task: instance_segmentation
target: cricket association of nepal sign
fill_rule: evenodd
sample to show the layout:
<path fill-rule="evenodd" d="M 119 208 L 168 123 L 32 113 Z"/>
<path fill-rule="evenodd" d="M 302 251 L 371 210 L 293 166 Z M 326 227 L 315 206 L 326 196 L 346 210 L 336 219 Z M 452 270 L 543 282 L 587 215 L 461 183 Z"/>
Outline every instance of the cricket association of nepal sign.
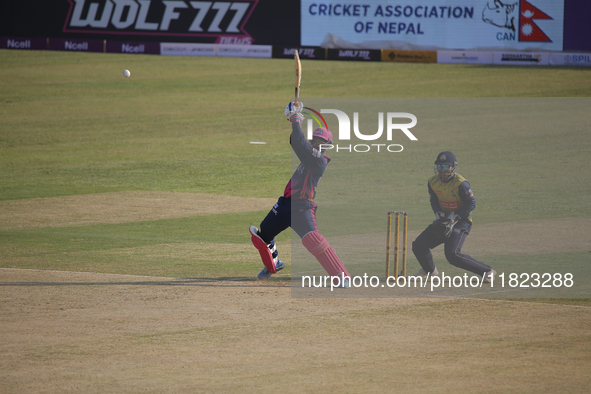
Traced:
<path fill-rule="evenodd" d="M 564 0 L 423 0 L 419 1 L 401 0 L 385 0 L 331 1 L 301 0 L 301 44 L 305 46 L 319 46 L 326 38 L 333 37 L 357 44 L 367 43 L 373 41 L 397 41 L 421 46 L 448 49 L 499 48 L 550 50 L 561 51 L 563 47 Z"/>

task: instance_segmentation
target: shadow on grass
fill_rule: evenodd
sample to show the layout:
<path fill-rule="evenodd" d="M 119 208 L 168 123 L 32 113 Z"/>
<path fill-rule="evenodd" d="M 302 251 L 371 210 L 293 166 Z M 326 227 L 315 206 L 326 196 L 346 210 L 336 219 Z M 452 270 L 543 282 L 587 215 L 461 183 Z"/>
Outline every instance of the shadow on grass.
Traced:
<path fill-rule="evenodd" d="M 274 278 L 270 280 L 260 281 L 255 278 L 241 277 L 223 277 L 221 278 L 199 278 L 179 279 L 146 281 L 93 281 L 89 282 L 77 281 L 68 282 L 64 281 L 38 282 L 0 282 L 0 286 L 10 287 L 45 286 L 192 286 L 217 287 L 290 287 L 291 277 L 279 278 Z"/>

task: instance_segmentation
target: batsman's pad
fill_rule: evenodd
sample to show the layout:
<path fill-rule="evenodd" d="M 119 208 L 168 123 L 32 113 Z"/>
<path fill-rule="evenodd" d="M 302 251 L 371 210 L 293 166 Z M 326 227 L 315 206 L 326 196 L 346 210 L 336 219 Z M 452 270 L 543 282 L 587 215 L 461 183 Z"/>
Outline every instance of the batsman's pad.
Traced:
<path fill-rule="evenodd" d="M 453 231 L 453 229 L 456 223 L 457 222 L 450 218 L 442 218 L 435 221 L 426 228 L 436 237 L 440 239 L 446 239 L 450 237 Z"/>
<path fill-rule="evenodd" d="M 274 274 L 277 272 L 276 268 L 272 254 L 264 240 L 258 235 L 258 231 L 256 227 L 252 226 L 251 225 L 250 229 L 252 243 L 259 252 L 264 265 L 270 273 Z"/>
<path fill-rule="evenodd" d="M 302 242 L 305 247 L 318 261 L 330 276 L 339 276 L 343 272 L 345 276 L 351 277 L 334 250 L 324 236 L 317 231 L 313 231 L 302 237 Z"/>

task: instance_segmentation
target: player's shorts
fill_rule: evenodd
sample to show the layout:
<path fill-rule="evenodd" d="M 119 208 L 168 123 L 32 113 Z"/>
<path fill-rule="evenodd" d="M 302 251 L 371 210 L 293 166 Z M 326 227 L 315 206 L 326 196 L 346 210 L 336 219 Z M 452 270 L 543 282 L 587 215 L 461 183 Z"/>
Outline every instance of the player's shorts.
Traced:
<path fill-rule="evenodd" d="M 306 200 L 296 200 L 292 202 L 291 198 L 280 197 L 278 201 L 261 223 L 259 231 L 262 239 L 268 243 L 276 237 L 281 232 L 290 227 L 302 238 L 311 231 L 318 231 L 316 220 L 316 206 L 313 202 Z"/>

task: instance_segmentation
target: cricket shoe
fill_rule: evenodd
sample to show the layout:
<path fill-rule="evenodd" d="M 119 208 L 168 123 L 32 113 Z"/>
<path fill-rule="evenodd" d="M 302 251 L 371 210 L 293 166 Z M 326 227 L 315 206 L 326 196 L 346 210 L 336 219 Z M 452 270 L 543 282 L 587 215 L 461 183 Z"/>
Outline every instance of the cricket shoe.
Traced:
<path fill-rule="evenodd" d="M 426 279 L 433 276 L 438 276 L 439 273 L 436 267 L 435 267 L 434 271 L 430 273 L 421 268 L 414 276 L 419 277 Z"/>
<path fill-rule="evenodd" d="M 272 275 L 272 273 L 265 267 L 256 277 L 260 280 L 264 280 L 269 279 Z M 276 270 L 279 271 L 283 269 L 285 265 L 279 258 L 275 264 Z"/>
<path fill-rule="evenodd" d="M 341 282 L 339 286 L 334 286 L 337 288 L 350 288 L 350 279 L 349 277 L 345 277 Z"/>
<path fill-rule="evenodd" d="M 483 283 L 491 283 L 497 275 L 497 274 L 496 270 L 493 269 L 488 272 L 486 272 L 483 276 Z"/>

